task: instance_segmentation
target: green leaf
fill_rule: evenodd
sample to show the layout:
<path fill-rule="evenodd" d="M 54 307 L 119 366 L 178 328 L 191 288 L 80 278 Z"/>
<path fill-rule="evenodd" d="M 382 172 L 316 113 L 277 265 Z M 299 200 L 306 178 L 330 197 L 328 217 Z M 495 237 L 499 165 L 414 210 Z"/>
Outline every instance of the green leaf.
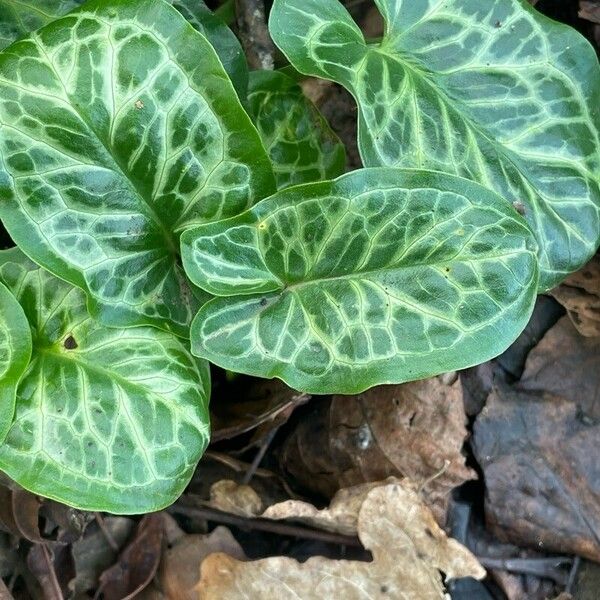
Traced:
<path fill-rule="evenodd" d="M 280 189 L 293 185 L 335 178 L 345 172 L 345 148 L 324 118 L 295 81 L 281 72 L 269 71 L 255 71 L 251 73 L 248 100 L 251 114 L 272 161 L 278 187 Z"/>
<path fill-rule="evenodd" d="M 0 252 L 0 281 L 10 289 L 22 306 L 33 333 L 33 352 L 31 362 L 18 387 L 15 418 L 4 442 L 0 447 L 0 468 L 22 486 L 36 493 L 82 509 L 107 511 L 115 513 L 142 513 L 159 509 L 173 502 L 186 486 L 209 439 L 208 402 L 210 382 L 207 362 L 194 359 L 180 338 L 149 326 L 117 330 L 102 326 L 87 313 L 84 293 L 33 264 L 17 250 Z"/>
<path fill-rule="evenodd" d="M 246 58 L 240 43 L 235 35 L 222 19 L 214 14 L 206 5 L 203 0 L 170 0 L 175 8 L 201 33 L 211 42 L 232 82 L 240 98 L 243 102 L 247 95 L 249 73 Z"/>
<path fill-rule="evenodd" d="M 62 16 L 82 4 L 85 0 L 0 0 L 0 50 L 4 48 L 20 38 Z"/>
<path fill-rule="evenodd" d="M 440 173 L 383 168 L 357 171 L 330 182 L 297 186 L 275 194 L 238 217 L 188 230 L 182 237 L 182 254 L 186 271 L 194 283 L 217 297 L 202 306 L 191 327 L 192 352 L 225 368 L 257 376 L 281 378 L 293 388 L 312 393 L 357 393 L 377 384 L 405 382 L 481 363 L 502 352 L 519 334 L 528 321 L 535 300 L 538 275 L 535 241 L 523 218 L 498 195 L 468 180 Z"/>
<path fill-rule="evenodd" d="M 248 85 L 248 68 L 242 48 L 236 37 L 226 24 L 207 7 L 203 0 L 168 0 L 186 19 L 192 26 L 206 37 L 214 47 L 240 98 L 245 99 Z M 83 4 L 84 0 L 0 0 L 0 50 L 33 31 L 63 16 Z"/>
<path fill-rule="evenodd" d="M 186 227 L 238 214 L 275 189 L 271 165 L 258 134 L 242 106 L 212 46 L 170 6 L 161 0 L 93 0 L 79 10 L 54 22 L 0 54 L 0 216 L 15 242 L 37 263 L 89 293 L 91 311 L 109 326 L 153 325 L 185 336 L 198 304 L 179 263 L 179 235 Z"/>
<path fill-rule="evenodd" d="M 574 30 L 543 17 L 524 0 L 376 0 L 386 24 L 382 43 L 367 44 L 359 28 L 338 0 L 275 0 L 270 19 L 271 35 L 297 70 L 341 83 L 355 96 L 359 107 L 359 146 L 365 166 L 423 167 L 461 175 L 487 186 L 521 208 L 538 239 L 542 291 L 558 284 L 569 272 L 577 269 L 593 255 L 600 240 L 600 140 L 600 71 L 595 53 L 587 41 Z"/>
<path fill-rule="evenodd" d="M 27 319 L 18 302 L 6 287 L 0 282 L 0 444 L 4 439 L 9 429 L 14 413 L 16 392 L 17 386 L 30 360 L 32 349 L 31 333 Z"/>

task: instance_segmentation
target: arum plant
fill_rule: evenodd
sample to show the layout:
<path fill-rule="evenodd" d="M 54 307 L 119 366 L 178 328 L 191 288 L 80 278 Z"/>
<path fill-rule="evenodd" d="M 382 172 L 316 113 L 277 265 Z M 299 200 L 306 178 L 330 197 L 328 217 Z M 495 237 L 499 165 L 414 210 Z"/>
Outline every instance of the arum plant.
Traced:
<path fill-rule="evenodd" d="M 538 291 L 552 287 L 594 253 L 599 241 L 599 115 L 600 77 L 597 61 L 586 42 L 575 32 L 541 17 L 523 1 L 501 0 L 485 4 L 464 0 L 376 0 L 387 24 L 382 42 L 368 43 L 338 0 L 275 0 L 269 23 L 273 37 L 297 71 L 337 81 L 352 91 L 359 105 L 359 147 L 366 168 L 344 175 L 344 146 L 296 82 L 282 72 L 249 72 L 239 43 L 230 29 L 197 0 L 46 0 L 39 2 L 0 0 L 0 211 L 0 218 L 16 247 L 0 255 L 0 469 L 29 490 L 81 508 L 127 513 L 157 510 L 174 501 L 186 485 L 208 441 L 209 363 L 259 377 L 279 377 L 296 389 L 313 393 L 355 393 L 381 383 L 399 383 L 477 364 L 502 352 L 527 324 Z"/>
<path fill-rule="evenodd" d="M 575 30 L 541 16 L 527 0 L 374 0 L 386 23 L 382 42 L 370 44 L 339 0 L 275 0 L 270 19 L 270 31 L 275 41 L 296 69 L 303 73 L 339 82 L 353 94 L 359 107 L 359 146 L 364 165 L 430 168 L 463 176 L 494 190 L 521 210 L 539 241 L 540 291 L 554 287 L 570 272 L 582 266 L 594 254 L 600 239 L 600 78 L 595 51 Z"/>

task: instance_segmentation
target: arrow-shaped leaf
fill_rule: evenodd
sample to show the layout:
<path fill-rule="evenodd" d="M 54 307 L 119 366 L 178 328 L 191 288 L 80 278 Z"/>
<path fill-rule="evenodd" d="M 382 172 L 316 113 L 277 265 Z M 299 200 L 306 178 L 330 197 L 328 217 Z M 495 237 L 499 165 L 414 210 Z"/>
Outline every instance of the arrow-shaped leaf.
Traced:
<path fill-rule="evenodd" d="M 178 263 L 179 235 L 188 226 L 238 214 L 275 189 L 272 169 L 257 132 L 243 109 L 217 55 L 206 38 L 192 29 L 178 12 L 161 0 L 93 0 L 77 11 L 54 22 L 0 54 L 0 217 L 14 240 L 34 261 L 89 293 L 91 310 L 110 326 L 154 325 L 185 336 L 198 304 Z"/>
<path fill-rule="evenodd" d="M 269 24 L 273 39 L 299 71 L 341 83 L 356 97 L 359 108 L 359 146 L 365 166 L 424 167 L 461 175 L 489 187 L 520 208 L 539 240 L 540 289 L 549 289 L 592 257 L 600 240 L 600 101 L 600 69 L 593 49 L 576 31 L 539 15 L 526 0 L 375 0 L 385 20 L 385 33 L 380 43 L 368 43 L 339 0 L 275 0 Z"/>
<path fill-rule="evenodd" d="M 79 508 L 117 513 L 142 513 L 159 509 L 173 502 L 187 484 L 208 441 L 208 399 L 210 383 L 207 363 L 191 356 L 182 340 L 170 333 L 149 327 L 110 329 L 99 324 L 86 310 L 85 293 L 33 264 L 17 250 L 0 252 L 0 280 L 18 299 L 33 333 L 33 352 L 30 364 L 18 385 L 15 417 L 4 442 L 0 447 L 0 468 L 19 484 L 37 494 L 49 497 Z"/>
<path fill-rule="evenodd" d="M 314 393 L 356 393 L 376 384 L 405 382 L 480 363 L 502 352 L 526 325 L 535 299 L 538 275 L 535 241 L 529 228 L 515 210 L 496 194 L 467 180 L 440 173 L 394 169 L 369 169 L 346 175 L 335 181 L 298 186 L 277 193 L 238 217 L 186 231 L 181 239 L 185 270 L 195 284 L 218 297 L 203 305 L 192 325 L 192 352 L 225 368 L 263 377 L 279 377 L 296 389 Z"/>
<path fill-rule="evenodd" d="M 14 412 L 17 386 L 30 361 L 32 347 L 31 334 L 28 321 L 20 305 L 8 289 L 0 282 L 0 443 L 3 441 L 10 427 Z"/>

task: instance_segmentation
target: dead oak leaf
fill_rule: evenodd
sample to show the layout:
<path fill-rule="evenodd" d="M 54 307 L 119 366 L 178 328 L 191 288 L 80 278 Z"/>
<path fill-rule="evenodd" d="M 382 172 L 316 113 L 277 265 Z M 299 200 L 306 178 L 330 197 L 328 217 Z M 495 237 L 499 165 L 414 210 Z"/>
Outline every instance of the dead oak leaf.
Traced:
<path fill-rule="evenodd" d="M 361 541 L 373 554 L 373 562 L 334 560 L 314 556 L 303 564 L 286 557 L 276 557 L 248 562 L 239 561 L 223 553 L 212 554 L 205 559 L 201 567 L 201 578 L 197 589 L 199 600 L 239 600 L 256 597 L 266 600 L 295 597 L 305 600 L 328 598 L 343 598 L 349 600 L 383 597 L 416 600 L 434 600 L 446 598 L 441 571 L 449 578 L 468 576 L 482 578 L 486 573 L 473 555 L 455 540 L 447 538 L 411 483 L 407 481 L 393 481 L 376 487 L 368 492 L 358 510 L 357 529 Z"/>
<path fill-rule="evenodd" d="M 429 482 L 424 487 L 425 498 L 440 523 L 444 523 L 451 490 L 477 475 L 465 465 L 462 447 L 467 437 L 466 420 L 462 400 L 463 390 L 460 380 L 449 384 L 437 377 L 400 385 L 378 386 L 356 396 L 335 396 L 329 401 L 315 402 L 313 414 L 301 423 L 285 442 L 281 459 L 283 469 L 305 488 L 331 498 L 338 489 L 366 482 L 380 481 L 390 476 L 406 477 L 419 482 Z"/>

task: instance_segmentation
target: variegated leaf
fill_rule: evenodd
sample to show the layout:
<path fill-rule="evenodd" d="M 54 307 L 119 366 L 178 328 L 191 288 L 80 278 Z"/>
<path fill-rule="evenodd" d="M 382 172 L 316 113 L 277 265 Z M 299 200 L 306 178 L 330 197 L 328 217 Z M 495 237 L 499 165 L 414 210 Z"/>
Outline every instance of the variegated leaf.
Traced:
<path fill-rule="evenodd" d="M 257 132 L 242 107 L 218 57 L 206 38 L 192 29 L 178 12 L 161 0 L 92 0 L 79 10 L 56 21 L 0 53 L 0 211 L 0 217 L 14 240 L 34 261 L 89 293 L 91 310 L 110 326 L 153 325 L 185 336 L 198 304 L 179 264 L 179 235 L 188 226 L 236 215 L 275 189 L 271 165 Z"/>
<path fill-rule="evenodd" d="M 319 111 L 303 93 L 301 87 L 292 79 L 283 73 L 274 71 L 255 71 L 251 73 L 248 101 L 251 114 L 272 161 L 278 187 L 280 189 L 293 185 L 335 178 L 345 172 L 345 150 L 343 145 Z"/>
<path fill-rule="evenodd" d="M 3 441 L 10 427 L 14 412 L 17 386 L 30 360 L 32 348 L 31 334 L 28 321 L 21 307 L 10 291 L 0 282 L 0 443 Z"/>
<path fill-rule="evenodd" d="M 265 377 L 279 377 L 296 389 L 313 393 L 356 393 L 377 384 L 404 382 L 478 364 L 500 353 L 515 339 L 530 318 L 538 284 L 537 247 L 531 231 L 515 210 L 496 194 L 468 180 L 435 172 L 392 169 L 368 169 L 347 174 L 335 181 L 292 187 L 268 198 L 238 217 L 186 231 L 181 238 L 185 270 L 195 284 L 218 297 L 203 306 L 192 324 L 192 352 L 227 369 Z"/>
<path fill-rule="evenodd" d="M 9 45 L 18 39 L 62 16 L 82 4 L 85 0 L 0 0 L 0 50 Z"/>
<path fill-rule="evenodd" d="M 185 17 L 188 22 L 211 42 L 231 79 L 240 97 L 245 98 L 247 93 L 248 79 L 248 68 L 241 46 L 236 37 L 220 18 L 216 17 L 202 0 L 167 0 Z M 0 0 L 0 50 L 22 37 L 77 8 L 85 0 Z"/>
<path fill-rule="evenodd" d="M 188 482 L 209 438 L 208 416 L 209 374 L 207 363 L 191 356 L 184 342 L 172 334 L 149 327 L 110 329 L 99 324 L 87 311 L 84 293 L 33 264 L 16 249 L 0 252 L 0 281 L 10 289 L 20 303 L 33 332 L 34 345 L 31 361 L 18 386 L 16 411 L 12 425 L 0 450 L 0 468 L 19 484 L 37 494 L 49 497 L 79 508 L 117 513 L 142 513 L 159 509 L 173 502 Z"/>
<path fill-rule="evenodd" d="M 541 16 L 524 0 L 375 0 L 385 20 L 385 35 L 380 43 L 368 43 L 339 0 L 275 0 L 269 26 L 275 42 L 299 71 L 341 83 L 356 97 L 359 108 L 359 145 L 365 166 L 381 165 L 430 168 L 464 176 L 493 189 L 520 208 L 539 239 L 540 289 L 550 289 L 592 257 L 600 240 L 600 69 L 593 49 L 576 31 Z"/>
<path fill-rule="evenodd" d="M 204 0 L 169 0 L 176 9 L 185 17 L 188 22 L 211 42 L 242 101 L 246 100 L 249 74 L 247 62 L 242 48 L 236 36 L 228 26 L 206 6 Z"/>

